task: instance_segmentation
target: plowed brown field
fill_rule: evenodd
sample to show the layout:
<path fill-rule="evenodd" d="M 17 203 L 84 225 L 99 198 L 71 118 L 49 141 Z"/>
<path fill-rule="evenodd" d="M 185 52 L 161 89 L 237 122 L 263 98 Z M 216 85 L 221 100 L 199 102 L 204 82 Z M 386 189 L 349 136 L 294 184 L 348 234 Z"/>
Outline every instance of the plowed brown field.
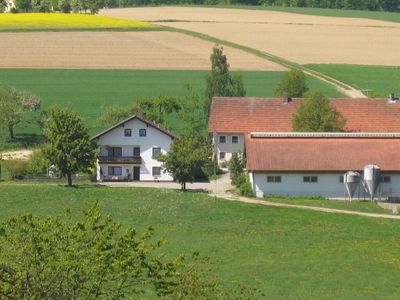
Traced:
<path fill-rule="evenodd" d="M 152 32 L 50 32 L 0 33 L 0 68 L 101 68 L 124 69 L 159 69 L 182 70 L 207 70 L 210 66 L 209 57 L 213 47 L 213 43 L 202 40 L 178 33 L 162 31 Z M 258 57 L 236 49 L 225 47 L 225 51 L 228 56 L 232 70 L 284 70 L 284 68 L 274 63 L 262 59 Z"/>
<path fill-rule="evenodd" d="M 105 15 L 151 21 L 174 20 L 180 22 L 162 22 L 158 24 L 199 32 L 267 52 L 301 64 L 314 63 L 357 64 L 382 65 L 400 65 L 400 24 L 376 20 L 348 18 L 312 16 L 280 12 L 250 10 L 180 7 L 158 7 L 154 8 L 137 8 L 104 10 L 100 13 Z"/>

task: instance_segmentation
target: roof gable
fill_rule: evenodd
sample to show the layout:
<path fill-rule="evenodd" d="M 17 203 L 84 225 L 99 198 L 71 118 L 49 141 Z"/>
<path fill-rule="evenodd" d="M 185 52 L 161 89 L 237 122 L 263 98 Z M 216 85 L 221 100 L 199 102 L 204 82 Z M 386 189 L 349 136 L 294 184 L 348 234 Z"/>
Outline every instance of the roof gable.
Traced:
<path fill-rule="evenodd" d="M 101 132 L 92 137 L 92 140 L 97 139 L 106 134 L 121 126 L 122 126 L 126 123 L 134 119 L 137 119 L 152 127 L 161 132 L 169 136 L 173 139 L 177 137 L 172 133 L 172 132 L 165 128 L 149 120 L 148 120 L 142 116 L 138 115 L 132 115 L 132 116 L 120 122 Z"/>

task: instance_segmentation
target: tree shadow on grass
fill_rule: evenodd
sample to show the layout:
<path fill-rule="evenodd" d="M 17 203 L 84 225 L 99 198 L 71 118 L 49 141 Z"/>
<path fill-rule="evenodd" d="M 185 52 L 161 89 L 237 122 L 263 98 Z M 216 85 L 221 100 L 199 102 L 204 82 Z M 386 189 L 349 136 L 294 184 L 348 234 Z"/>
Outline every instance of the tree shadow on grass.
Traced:
<path fill-rule="evenodd" d="M 24 148 L 32 148 L 39 145 L 44 142 L 44 136 L 40 134 L 36 134 L 32 133 L 28 134 L 29 133 L 23 133 L 19 134 L 16 134 L 15 138 L 11 141 L 4 144 L 3 146 L 4 150 L 8 150 Z"/>

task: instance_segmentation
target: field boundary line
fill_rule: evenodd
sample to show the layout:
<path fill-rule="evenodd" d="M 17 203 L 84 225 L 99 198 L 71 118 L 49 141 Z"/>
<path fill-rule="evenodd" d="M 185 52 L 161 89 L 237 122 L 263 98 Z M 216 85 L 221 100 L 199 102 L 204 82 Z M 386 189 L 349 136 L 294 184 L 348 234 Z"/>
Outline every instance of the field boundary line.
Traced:
<path fill-rule="evenodd" d="M 209 194 L 210 196 L 221 199 L 231 201 L 235 201 L 244 203 L 276 207 L 292 208 L 299 209 L 315 211 L 320 212 L 341 214 L 361 216 L 364 217 L 374 218 L 393 219 L 400 220 L 400 215 L 395 215 L 374 213 L 346 210 L 340 209 L 310 206 L 294 204 L 289 204 L 277 202 L 272 202 L 267 200 L 263 200 L 234 195 L 229 193 L 223 195 L 219 194 Z"/>
<path fill-rule="evenodd" d="M 339 91 L 344 94 L 352 98 L 367 98 L 361 91 L 345 83 L 334 78 L 296 63 L 260 50 L 259 50 L 232 42 L 224 40 L 205 34 L 189 30 L 172 27 L 171 26 L 159 25 L 166 27 L 168 30 L 188 35 L 218 44 L 238 49 L 257 56 L 261 58 L 266 59 L 273 62 L 281 65 L 289 69 L 295 69 L 303 71 L 306 74 L 331 85 Z"/>

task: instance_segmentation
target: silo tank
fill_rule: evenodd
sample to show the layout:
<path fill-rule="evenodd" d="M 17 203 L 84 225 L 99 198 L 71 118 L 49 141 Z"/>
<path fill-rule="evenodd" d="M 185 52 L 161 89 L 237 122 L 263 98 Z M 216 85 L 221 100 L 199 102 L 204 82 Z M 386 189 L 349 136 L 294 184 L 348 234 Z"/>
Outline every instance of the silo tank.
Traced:
<path fill-rule="evenodd" d="M 380 170 L 379 166 L 370 164 L 364 167 L 364 180 L 369 193 L 371 197 L 371 199 L 373 199 L 377 189 L 380 182 L 381 173 Z"/>
<path fill-rule="evenodd" d="M 357 172 L 350 171 L 346 173 L 345 174 L 343 180 L 344 183 L 348 194 L 351 199 L 354 195 L 358 187 L 360 180 L 360 174 Z"/>

